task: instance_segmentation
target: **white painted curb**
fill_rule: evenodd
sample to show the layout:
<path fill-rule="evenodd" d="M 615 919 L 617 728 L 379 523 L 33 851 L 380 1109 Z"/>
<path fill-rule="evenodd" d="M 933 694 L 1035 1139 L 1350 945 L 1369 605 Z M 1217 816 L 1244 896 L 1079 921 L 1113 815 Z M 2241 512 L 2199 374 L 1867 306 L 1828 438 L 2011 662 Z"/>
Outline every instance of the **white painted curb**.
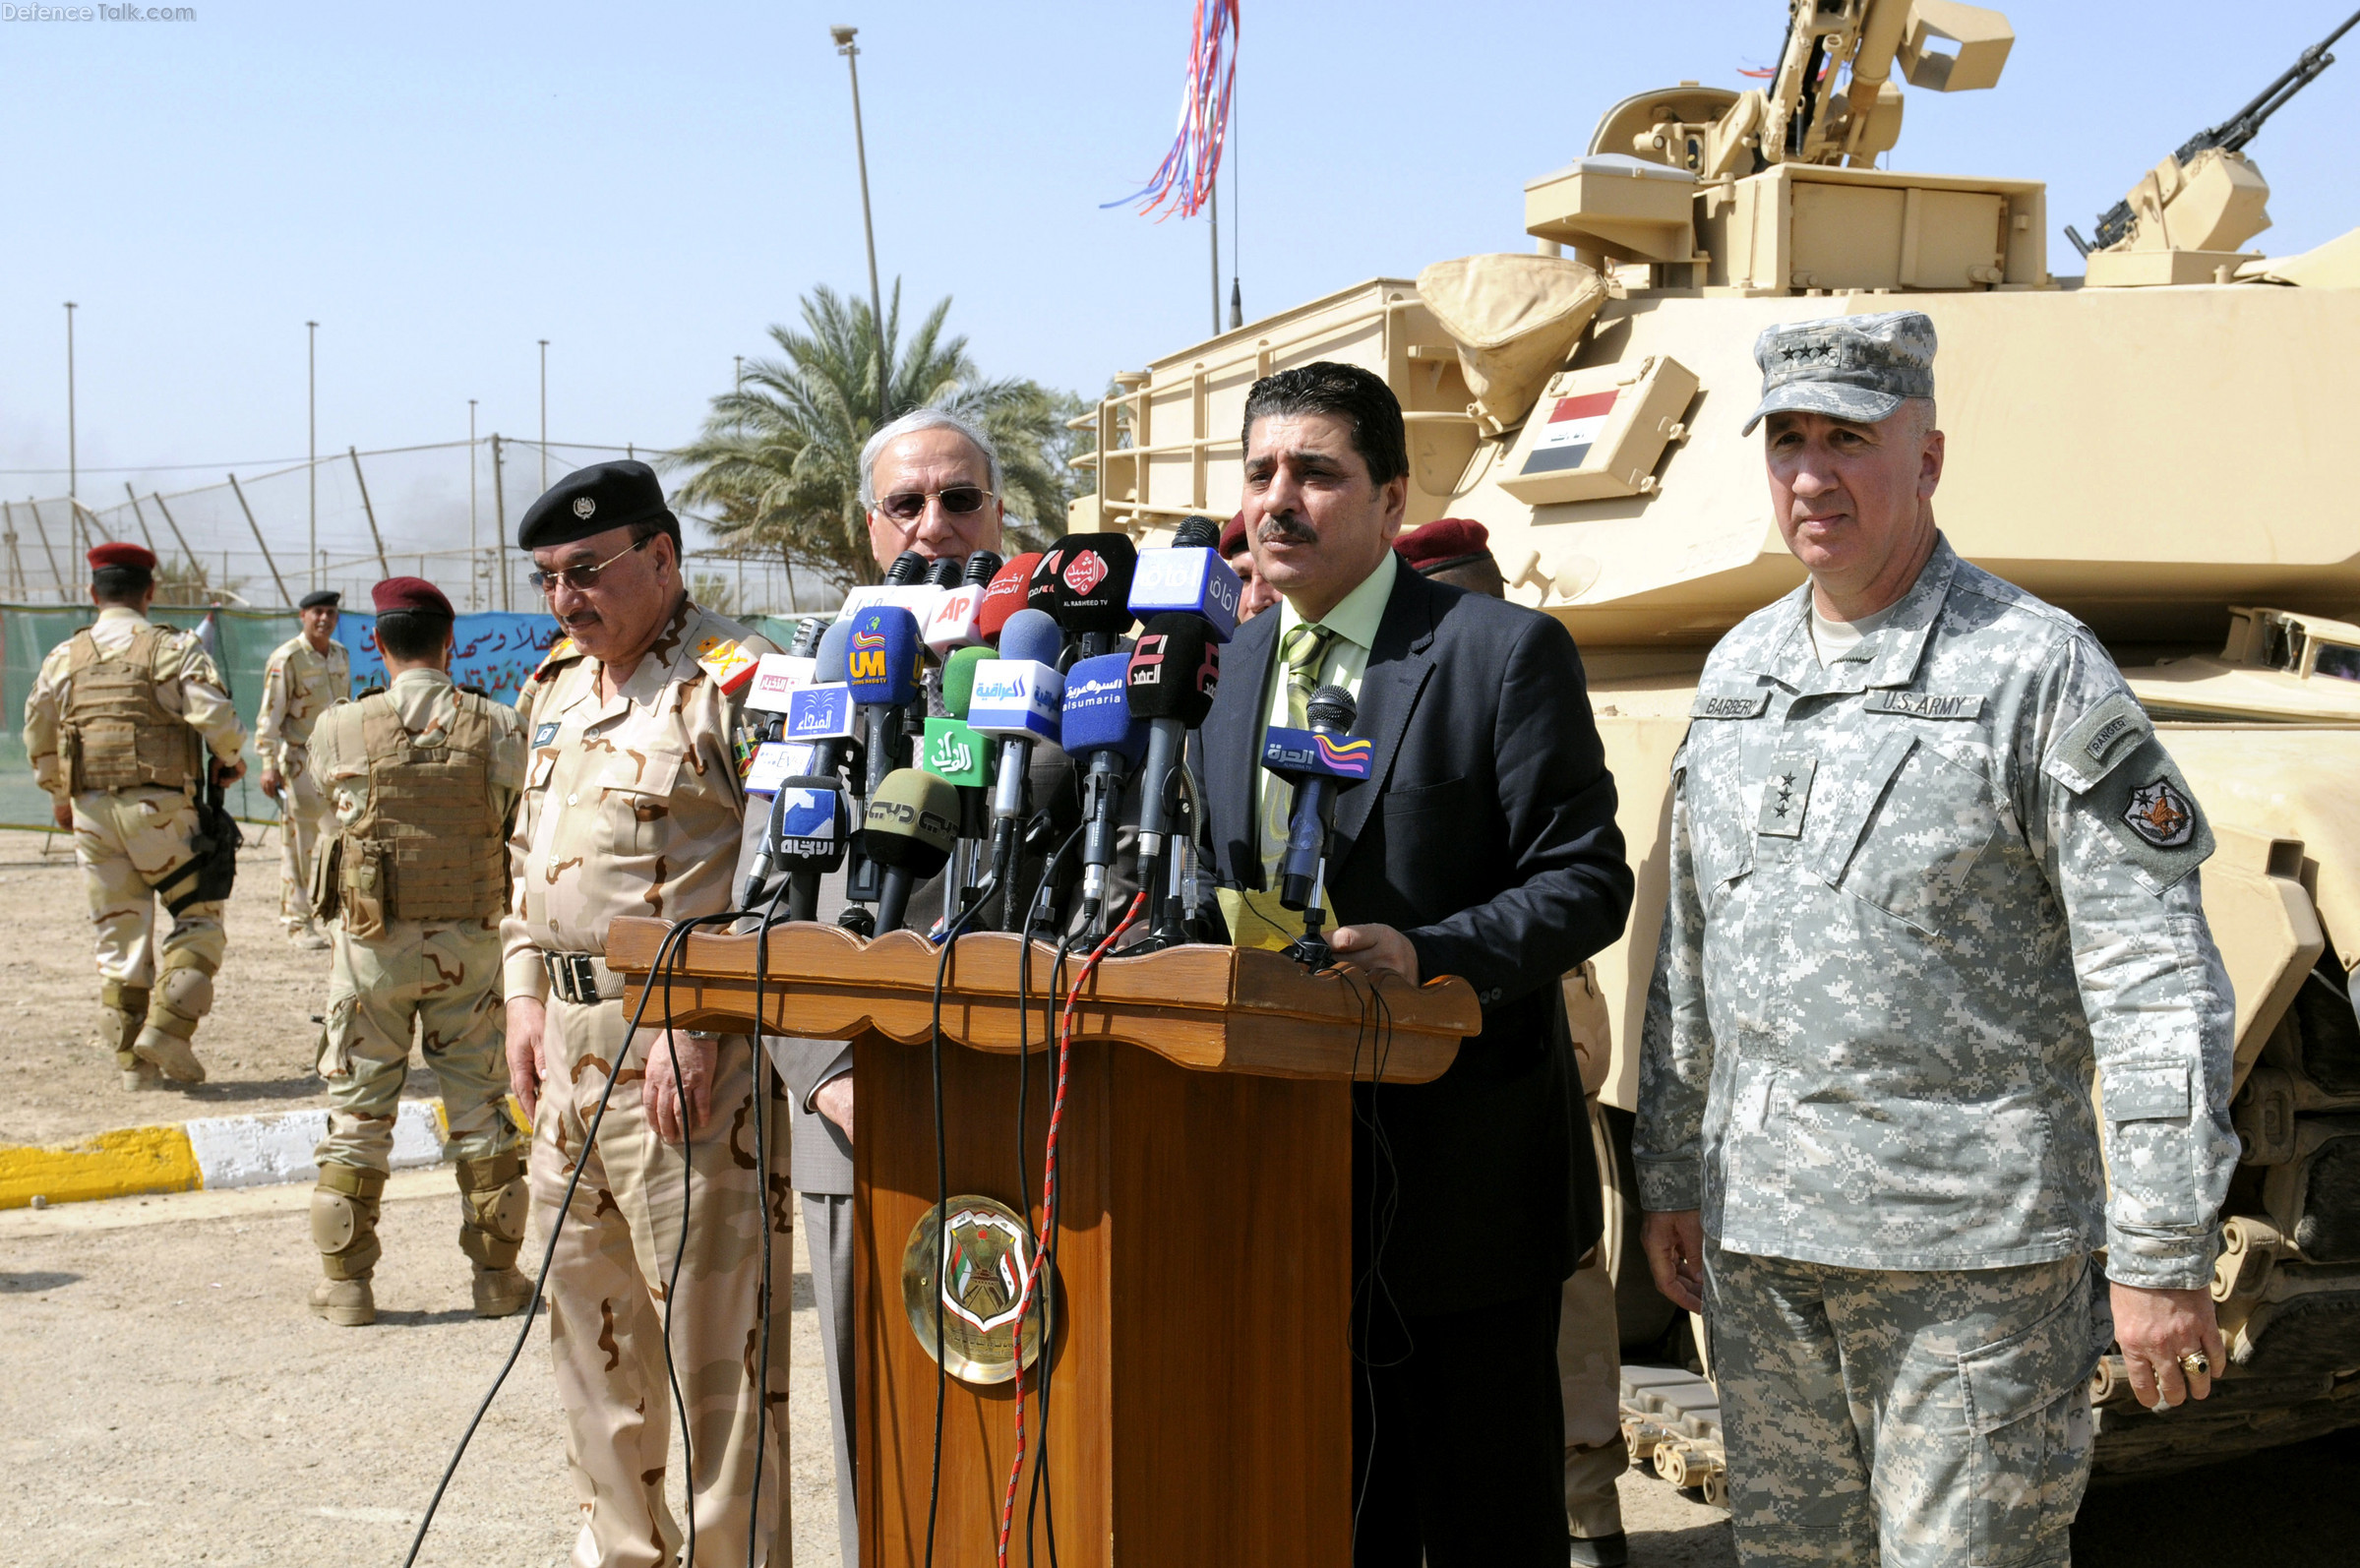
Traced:
<path fill-rule="evenodd" d="M 184 1125 L 206 1190 L 315 1180 L 318 1173 L 313 1150 L 328 1132 L 329 1114 L 324 1108 L 286 1113 L 192 1119 Z M 406 1100 L 397 1107 L 391 1165 L 395 1170 L 432 1166 L 441 1163 L 444 1135 L 436 1103 Z"/>

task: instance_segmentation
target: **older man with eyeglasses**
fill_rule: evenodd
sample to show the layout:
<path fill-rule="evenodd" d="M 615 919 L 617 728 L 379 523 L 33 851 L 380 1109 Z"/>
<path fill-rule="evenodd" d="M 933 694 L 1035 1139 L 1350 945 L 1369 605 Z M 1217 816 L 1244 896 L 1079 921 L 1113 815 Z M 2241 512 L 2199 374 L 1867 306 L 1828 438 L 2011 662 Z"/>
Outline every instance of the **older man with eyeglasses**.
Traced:
<path fill-rule="evenodd" d="M 687 1409 L 691 1522 L 696 1562 L 788 1561 L 784 1460 L 792 1218 L 783 1203 L 764 1203 L 763 1174 L 749 1157 L 756 1112 L 782 1136 L 784 1100 L 747 1038 L 629 1027 L 621 981 L 602 962 L 608 926 L 620 914 L 685 919 L 728 910 L 746 802 L 740 764 L 748 750 L 740 700 L 767 641 L 693 603 L 682 582 L 680 529 L 651 468 L 614 461 L 569 474 L 527 511 L 518 537 L 564 634 L 518 695 L 531 751 L 510 841 L 511 895 L 503 935 L 508 1058 L 513 1089 L 535 1123 L 529 1170 L 532 1206 L 557 1236 L 548 1279 L 552 1348 L 582 1521 L 576 1563 L 670 1565 L 683 1545 L 664 1486 L 673 1406 L 665 1344 Z M 774 1355 L 757 1390 L 749 1352 L 766 1303 Z M 768 1291 L 760 1267 L 764 1218 L 771 1228 Z M 594 1141 L 588 1130 L 613 1083 Z"/>

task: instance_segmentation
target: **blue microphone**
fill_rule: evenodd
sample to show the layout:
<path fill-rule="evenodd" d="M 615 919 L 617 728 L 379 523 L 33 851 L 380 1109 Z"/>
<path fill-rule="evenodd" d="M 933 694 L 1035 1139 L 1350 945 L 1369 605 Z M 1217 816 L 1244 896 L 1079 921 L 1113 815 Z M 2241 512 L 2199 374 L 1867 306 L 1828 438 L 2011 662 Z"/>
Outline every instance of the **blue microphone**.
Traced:
<path fill-rule="evenodd" d="M 1025 785 L 1035 744 L 1059 740 L 1064 681 L 1057 666 L 1062 643 L 1062 631 L 1047 612 L 1025 608 L 1007 616 L 999 633 L 999 657 L 977 664 L 967 718 L 970 727 L 1002 741 L 993 806 L 993 884 L 1005 894 L 1012 884 L 1019 825 L 1025 814 Z M 1002 904 L 1013 930 L 1024 914 L 1018 899 L 1007 893 Z"/>
<path fill-rule="evenodd" d="M 1129 653 L 1112 653 L 1079 660 L 1067 671 L 1061 719 L 1062 743 L 1069 755 L 1086 764 L 1084 775 L 1083 908 L 1094 931 L 1105 912 L 1105 885 L 1116 855 L 1117 820 L 1124 780 L 1146 754 L 1149 737 L 1148 721 L 1132 716 L 1128 696 Z"/>
<path fill-rule="evenodd" d="M 1235 634 L 1242 594 L 1241 580 L 1217 551 L 1219 528 L 1209 519 L 1193 516 L 1180 523 L 1170 548 L 1139 551 L 1128 598 L 1128 610 L 1142 622 L 1157 614 L 1177 612 L 1194 615 L 1207 623 L 1213 641 L 1226 642 Z"/>
<path fill-rule="evenodd" d="M 872 605 L 847 619 L 847 683 L 864 721 L 865 767 L 856 793 L 872 800 L 883 777 L 908 765 L 908 736 L 913 727 L 911 715 L 921 701 L 919 679 L 922 646 L 917 617 L 905 608 L 889 605 Z M 881 868 L 864 853 L 855 858 L 847 885 L 847 899 L 856 904 L 875 903 L 882 891 Z"/>
<path fill-rule="evenodd" d="M 1315 968 L 1325 967 L 1329 951 L 1320 932 L 1324 916 L 1318 904 L 1337 795 L 1370 776 L 1375 751 L 1373 739 L 1350 736 L 1357 717 L 1357 702 L 1343 687 L 1323 686 L 1312 693 L 1305 706 L 1309 729 L 1272 727 L 1265 731 L 1262 766 L 1294 785 L 1287 843 L 1279 869 L 1280 902 L 1285 909 L 1305 913 L 1305 935 L 1290 951 Z"/>

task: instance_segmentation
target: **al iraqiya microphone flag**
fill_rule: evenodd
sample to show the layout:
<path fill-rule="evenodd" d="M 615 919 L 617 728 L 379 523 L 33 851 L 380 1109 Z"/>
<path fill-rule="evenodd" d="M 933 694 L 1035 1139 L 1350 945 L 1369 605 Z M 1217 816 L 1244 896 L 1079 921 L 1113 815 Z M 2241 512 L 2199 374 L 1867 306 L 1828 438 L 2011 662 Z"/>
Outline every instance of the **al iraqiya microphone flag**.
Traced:
<path fill-rule="evenodd" d="M 1239 0 L 1196 0 L 1187 72 L 1176 136 L 1157 170 L 1141 190 L 1102 206 L 1102 210 L 1137 202 L 1141 215 L 1169 208 L 1162 215 L 1195 216 L 1210 200 L 1226 143 L 1235 85 Z"/>

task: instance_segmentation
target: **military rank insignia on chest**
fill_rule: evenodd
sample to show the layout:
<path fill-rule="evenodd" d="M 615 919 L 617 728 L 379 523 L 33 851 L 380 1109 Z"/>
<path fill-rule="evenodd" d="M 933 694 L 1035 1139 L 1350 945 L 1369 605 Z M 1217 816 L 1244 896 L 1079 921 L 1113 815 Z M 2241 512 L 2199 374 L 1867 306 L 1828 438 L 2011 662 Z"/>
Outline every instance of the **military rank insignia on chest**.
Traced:
<path fill-rule="evenodd" d="M 1756 831 L 1766 836 L 1799 838 L 1817 763 L 1812 755 L 1786 752 L 1776 758 L 1765 781 Z"/>

